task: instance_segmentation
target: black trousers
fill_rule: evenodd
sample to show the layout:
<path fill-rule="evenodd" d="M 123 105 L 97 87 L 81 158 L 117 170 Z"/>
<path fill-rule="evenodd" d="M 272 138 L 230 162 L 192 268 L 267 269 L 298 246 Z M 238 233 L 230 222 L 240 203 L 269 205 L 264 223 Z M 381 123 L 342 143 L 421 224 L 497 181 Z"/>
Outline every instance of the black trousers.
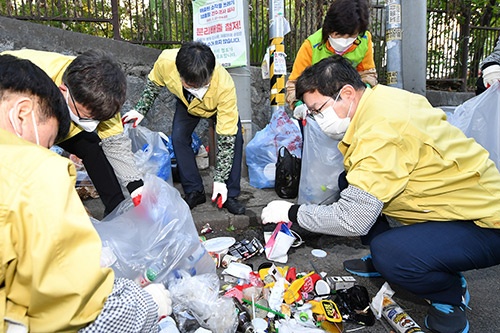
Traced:
<path fill-rule="evenodd" d="M 64 141 L 56 144 L 68 152 L 75 155 L 81 159 L 89 176 L 91 179 L 105 207 L 105 215 L 109 214 L 117 205 L 125 199 L 119 182 L 111 165 L 105 155 L 101 146 L 101 140 L 95 132 L 89 132 L 83 131 L 78 134 Z"/>
<path fill-rule="evenodd" d="M 191 147 L 192 140 L 191 136 L 195 128 L 198 124 L 201 118 L 192 115 L 188 113 L 187 108 L 182 101 L 177 100 L 176 107 L 176 111 L 174 115 L 172 129 L 172 141 L 178 167 L 181 184 L 185 193 L 189 193 L 195 191 L 203 191 L 204 187 L 196 162 L 194 153 Z M 228 197 L 237 197 L 240 193 L 240 187 L 243 145 L 243 139 L 240 120 L 238 120 L 238 130 L 236 138 L 233 163 L 231 169 L 229 177 L 226 183 L 228 190 Z M 216 149 L 214 146 L 209 149 Z"/>

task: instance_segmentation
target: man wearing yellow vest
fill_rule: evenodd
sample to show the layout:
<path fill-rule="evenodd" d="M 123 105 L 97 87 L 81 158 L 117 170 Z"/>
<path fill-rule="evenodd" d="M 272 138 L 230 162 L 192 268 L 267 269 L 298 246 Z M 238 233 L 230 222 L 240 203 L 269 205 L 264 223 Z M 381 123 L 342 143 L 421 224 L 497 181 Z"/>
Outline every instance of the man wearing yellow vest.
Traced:
<path fill-rule="evenodd" d="M 126 98 L 126 78 L 120 67 L 111 57 L 100 51 L 89 50 L 76 57 L 57 53 L 26 49 L 11 51 L 5 51 L 0 54 L 10 54 L 20 58 L 30 60 L 47 73 L 59 88 L 67 103 L 67 109 L 72 121 L 68 136 L 55 143 L 68 152 L 76 155 L 81 159 L 105 207 L 105 214 L 109 213 L 125 198 L 120 183 L 127 188 L 136 204 L 140 201 L 140 194 L 143 184 L 142 177 L 135 165 L 129 138 L 123 132 L 123 127 L 121 121 L 120 110 Z"/>
<path fill-rule="evenodd" d="M 500 264 L 500 173 L 485 149 L 448 122 L 444 111 L 432 107 L 425 97 L 399 89 L 380 85 L 370 88 L 366 87 L 357 72 L 346 59 L 334 55 L 306 69 L 297 81 L 297 97 L 303 101 L 324 133 L 338 141 L 338 149 L 342 153 L 347 182 L 337 202 L 327 205 L 306 204 L 298 205 L 279 200 L 269 203 L 262 211 L 262 223 L 291 221 L 312 232 L 341 236 L 368 236 L 371 256 L 344 262 L 344 268 L 354 274 L 365 276 L 381 276 L 389 282 L 400 286 L 431 303 L 425 325 L 434 332 L 468 332 L 466 309 L 470 298 L 463 272 Z M 378 219 L 381 214 L 403 225 L 392 229 L 386 219 Z"/>
<path fill-rule="evenodd" d="M 377 84 L 377 75 L 373 55 L 373 47 L 371 33 L 367 30 L 369 22 L 369 5 L 367 0 L 334 0 L 331 4 L 324 19 L 322 28 L 311 35 L 304 41 L 296 56 L 291 73 L 286 84 L 286 101 L 291 109 L 295 109 L 295 82 L 300 75 L 307 67 L 335 54 L 340 55 L 349 60 L 352 65 L 360 74 L 363 81 L 373 87 Z M 303 119 L 305 109 L 301 106 L 294 114 L 296 118 Z"/>
<path fill-rule="evenodd" d="M 41 69 L 29 61 L 9 55 L 0 55 L 0 234 L 0 315 L 3 320 L 0 332 L 158 332 L 158 319 L 171 313 L 171 302 L 168 291 L 161 285 L 153 284 L 143 289 L 131 280 L 120 278 L 115 280 L 113 271 L 100 265 L 101 241 L 87 214 L 75 189 L 76 172 L 73 163 L 47 149 L 56 141 L 67 136 L 70 125 L 70 118 L 64 98 L 55 84 Z"/>

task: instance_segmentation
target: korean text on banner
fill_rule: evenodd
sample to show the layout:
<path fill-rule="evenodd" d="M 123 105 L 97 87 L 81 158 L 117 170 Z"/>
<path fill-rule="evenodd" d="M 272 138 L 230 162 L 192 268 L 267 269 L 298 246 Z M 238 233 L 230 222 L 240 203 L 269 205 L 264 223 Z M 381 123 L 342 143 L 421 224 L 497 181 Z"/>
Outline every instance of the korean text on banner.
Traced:
<path fill-rule="evenodd" d="M 247 55 L 245 26 L 243 4 L 243 0 L 197 0 L 192 2 L 193 6 L 193 40 L 202 42 L 210 46 L 216 57 L 217 61 L 226 68 L 242 67 L 247 65 Z"/>

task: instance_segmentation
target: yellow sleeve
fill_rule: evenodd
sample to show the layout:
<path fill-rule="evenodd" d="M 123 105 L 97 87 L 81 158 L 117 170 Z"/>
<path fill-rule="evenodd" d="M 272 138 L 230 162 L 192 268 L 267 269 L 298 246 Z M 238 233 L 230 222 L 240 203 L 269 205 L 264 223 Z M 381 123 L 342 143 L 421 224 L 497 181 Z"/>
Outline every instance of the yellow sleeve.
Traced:
<path fill-rule="evenodd" d="M 121 116 L 118 112 L 114 117 L 105 121 L 100 122 L 97 128 L 97 132 L 101 140 L 115 135 L 120 134 L 123 132 L 123 125 L 121 120 Z"/>
<path fill-rule="evenodd" d="M 62 161 L 60 156 L 55 155 L 43 160 L 31 176 L 33 181 L 26 184 L 26 205 L 20 205 L 19 219 L 23 222 L 14 224 L 13 235 L 20 241 L 16 243 L 17 251 L 21 256 L 16 268 L 15 276 L 9 289 L 13 292 L 8 296 L 14 304 L 26 304 L 30 325 L 30 331 L 43 332 L 58 332 L 76 330 L 90 323 L 100 314 L 107 297 L 113 288 L 114 274 L 110 268 L 100 268 L 101 241 L 88 216 L 74 188 L 75 167 L 68 161 Z"/>
<path fill-rule="evenodd" d="M 222 88 L 218 97 L 219 102 L 217 106 L 217 112 L 216 133 L 222 135 L 236 135 L 238 129 L 237 125 L 239 115 L 237 105 L 237 100 L 236 89 L 233 81 L 229 73 L 223 67 L 218 65 L 216 68 L 219 80 L 218 85 Z"/>

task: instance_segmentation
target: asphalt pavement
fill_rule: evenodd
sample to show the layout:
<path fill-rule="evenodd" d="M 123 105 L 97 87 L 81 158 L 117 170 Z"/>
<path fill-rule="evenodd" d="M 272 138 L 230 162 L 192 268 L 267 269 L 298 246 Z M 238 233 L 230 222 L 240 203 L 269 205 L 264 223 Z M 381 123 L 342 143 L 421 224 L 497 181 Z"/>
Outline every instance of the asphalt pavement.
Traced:
<path fill-rule="evenodd" d="M 246 214 L 238 216 L 231 214 L 224 209 L 218 209 L 210 202 L 211 184 L 211 171 L 208 169 L 201 171 L 207 195 L 207 202 L 194 208 L 191 212 L 197 229 L 200 235 L 206 230 L 212 231 L 203 235 L 208 239 L 219 237 L 234 237 L 236 241 L 249 240 L 256 238 L 264 245 L 263 228 L 260 222 L 260 217 L 262 210 L 269 201 L 280 199 L 272 189 L 257 189 L 249 185 L 247 177 L 241 180 L 242 191 L 239 199 L 246 204 Z M 368 247 L 362 245 L 358 237 L 340 237 L 303 233 L 301 236 L 304 242 L 301 246 L 288 250 L 288 263 L 276 265 L 295 267 L 298 272 L 308 272 L 316 269 L 325 273 L 329 276 L 344 276 L 349 275 L 343 268 L 342 263 L 346 260 L 361 257 L 369 253 Z M 500 317 L 499 313 L 500 301 L 498 294 L 500 290 L 500 265 L 489 268 L 464 272 L 471 296 L 470 308 L 467 312 L 470 325 L 470 332 L 500 332 Z M 429 305 L 423 300 L 395 285 L 390 285 L 395 292 L 393 298 L 422 328 L 424 332 L 429 332 L 424 327 L 424 319 Z M 361 326 L 354 324 L 345 324 L 345 331 L 350 332 L 385 333 L 390 332 L 388 323 L 377 321 L 374 326 L 364 327 L 358 330 Z M 370 297 L 374 296 L 385 282 L 384 278 L 369 278 L 355 277 L 357 284 L 367 287 Z M 85 205 L 95 218 L 101 219 L 104 208 L 99 199 L 84 200 Z M 244 261 L 256 270 L 259 265 L 268 261 L 264 253 Z M 326 257 L 320 258 L 315 256 L 310 252 L 314 249 L 321 249 L 327 253 Z M 182 192 L 180 184 L 174 182 L 174 186 Z M 218 269 L 219 275 L 223 269 Z"/>

